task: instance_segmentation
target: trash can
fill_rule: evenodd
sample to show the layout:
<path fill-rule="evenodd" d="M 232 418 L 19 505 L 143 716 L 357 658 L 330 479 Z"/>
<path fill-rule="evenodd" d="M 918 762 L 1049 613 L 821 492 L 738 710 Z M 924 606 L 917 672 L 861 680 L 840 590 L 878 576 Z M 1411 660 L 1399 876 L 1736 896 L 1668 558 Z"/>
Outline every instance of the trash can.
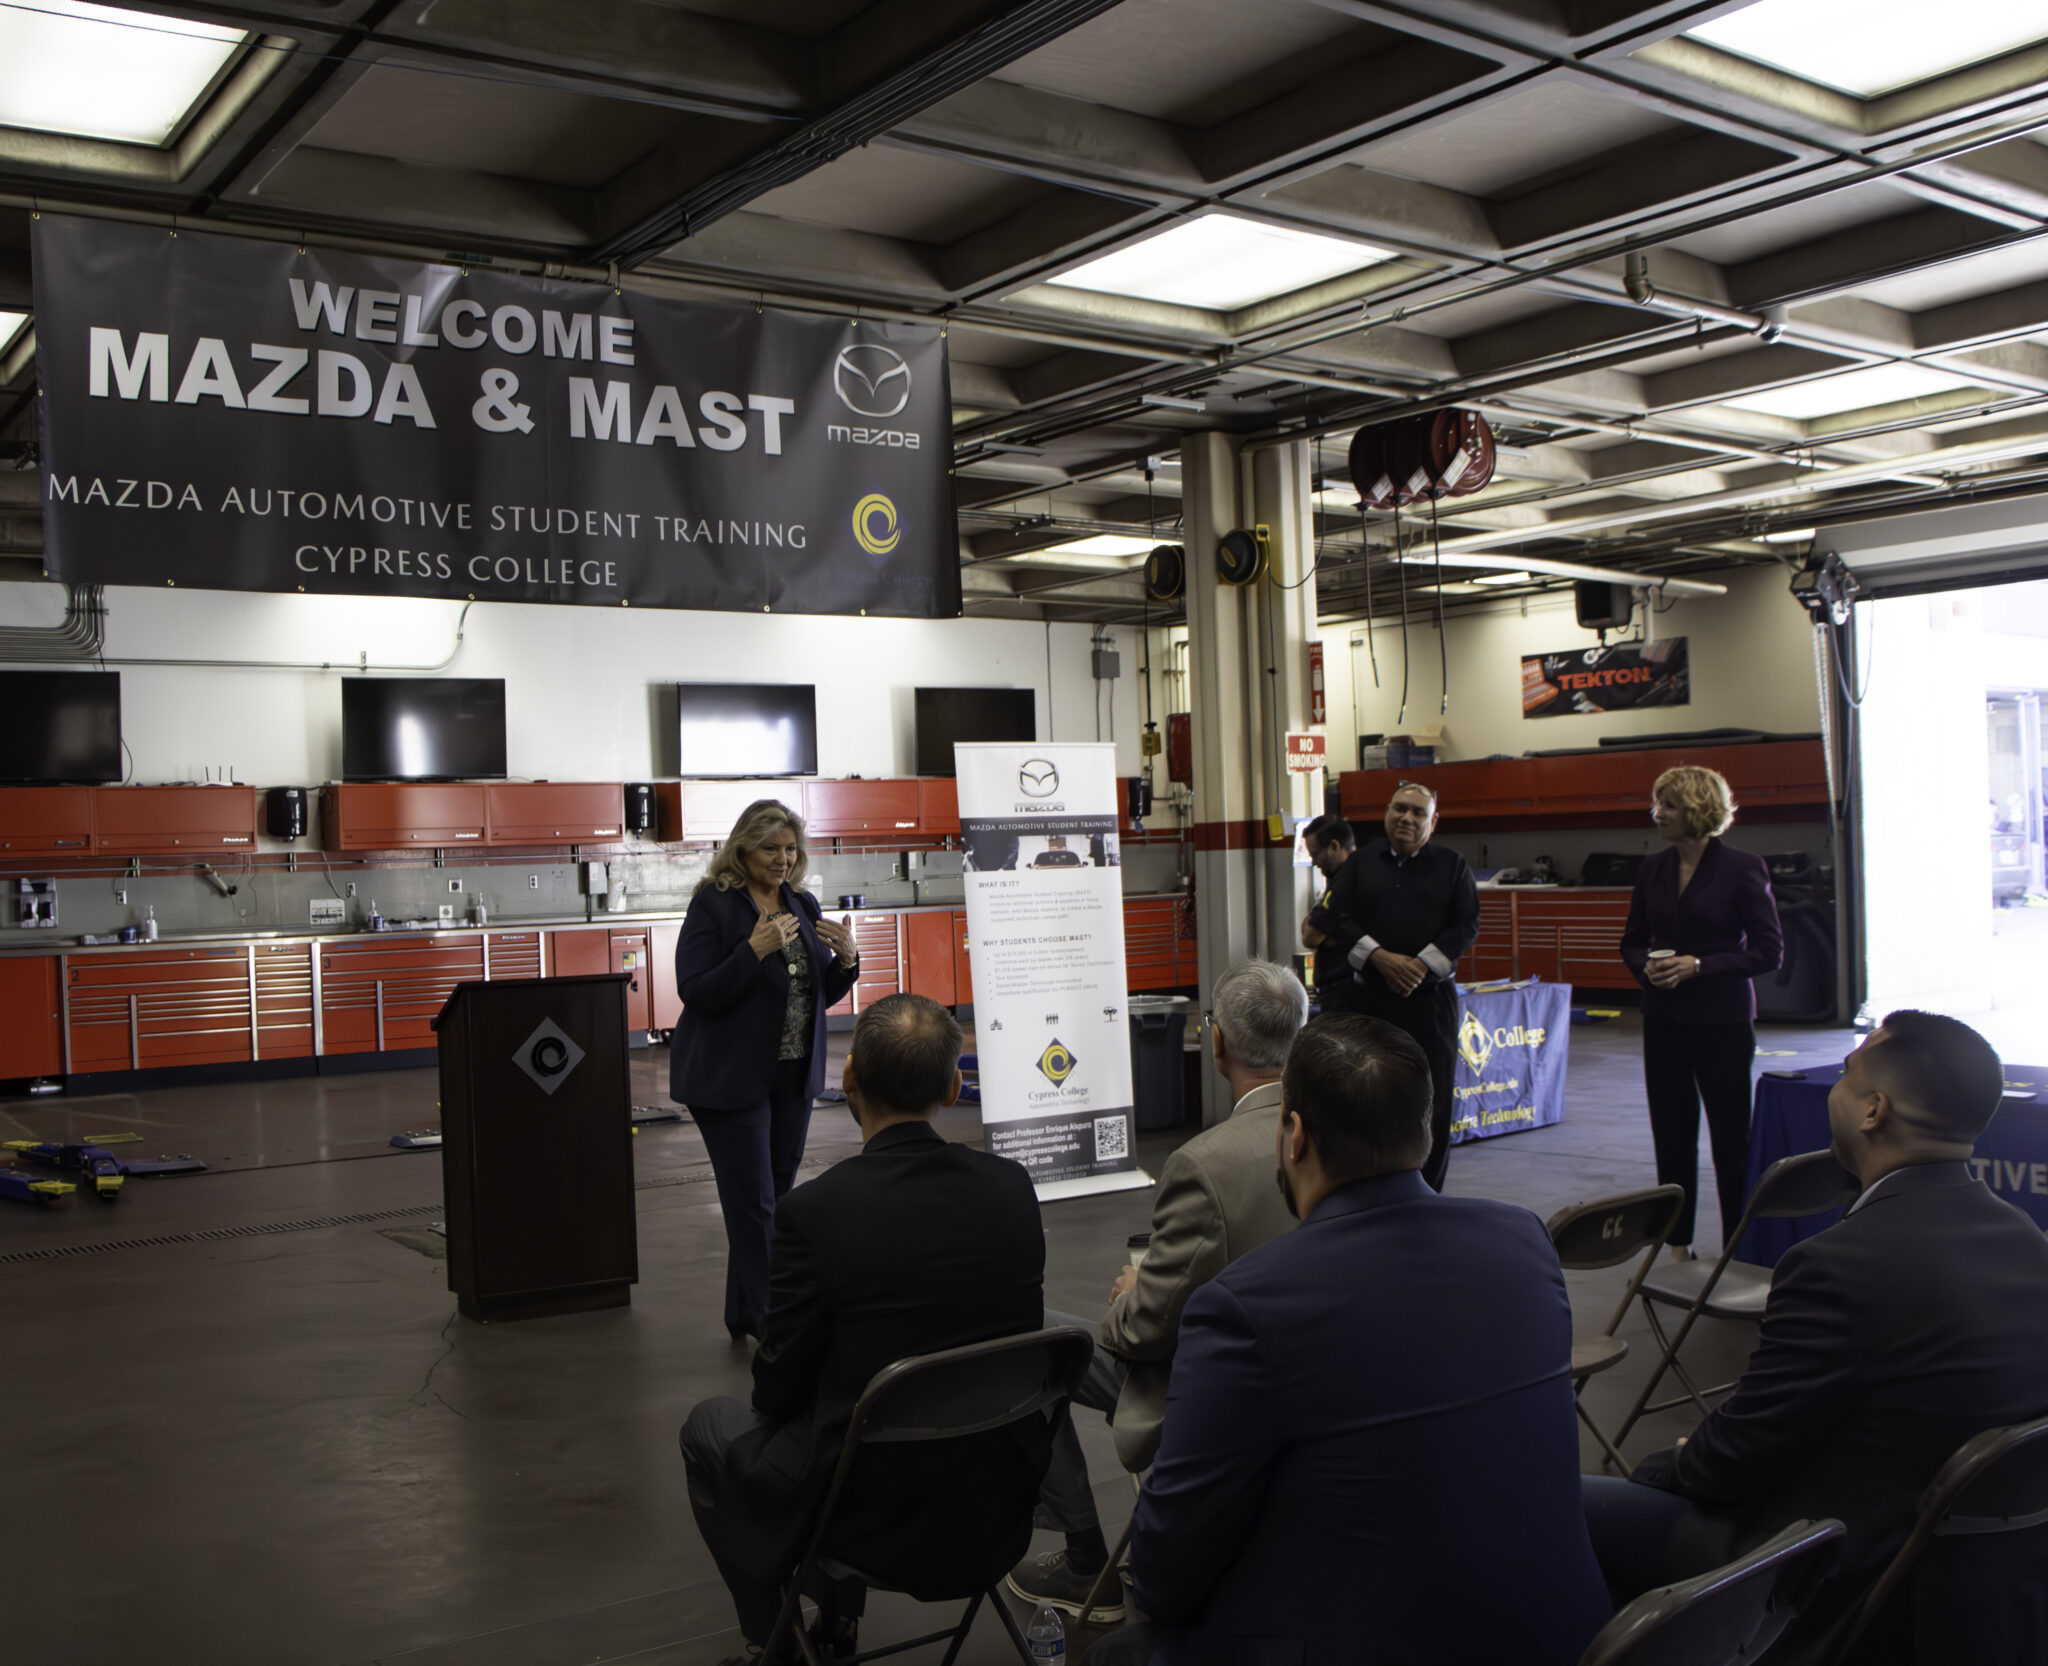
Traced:
<path fill-rule="evenodd" d="M 1141 1132 L 1181 1127 L 1185 1119 L 1185 1093 L 1183 1063 L 1188 997 L 1133 995 L 1127 1001 L 1130 1028 L 1135 1119 Z"/>

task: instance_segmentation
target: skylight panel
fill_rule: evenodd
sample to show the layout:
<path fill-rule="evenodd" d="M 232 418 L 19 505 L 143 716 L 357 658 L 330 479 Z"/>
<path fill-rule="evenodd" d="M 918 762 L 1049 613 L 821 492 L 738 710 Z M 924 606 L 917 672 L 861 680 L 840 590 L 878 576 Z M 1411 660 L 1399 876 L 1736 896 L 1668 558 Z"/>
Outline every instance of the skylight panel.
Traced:
<path fill-rule="evenodd" d="M 1036 552 L 1042 554 L 1126 557 L 1148 553 L 1160 541 L 1124 535 L 1100 534 L 1068 541 Z"/>
<path fill-rule="evenodd" d="M 1369 267 L 1390 258 L 1390 252 L 1364 243 L 1272 225 L 1235 214 L 1215 213 L 1186 220 L 1045 281 L 1053 285 L 1226 312 Z"/>
<path fill-rule="evenodd" d="M 23 326 L 27 323 L 29 315 L 23 312 L 0 310 L 0 354 L 12 346 Z"/>
<path fill-rule="evenodd" d="M 1963 377 L 1909 363 L 1892 363 L 1851 371 L 1821 379 L 1726 399 L 1720 402 L 1737 409 L 1796 420 L 1809 420 L 1974 387 Z"/>
<path fill-rule="evenodd" d="M 1750 5 L 1688 31 L 1687 38 L 1861 98 L 1876 97 L 2048 38 L 2048 0 L 1948 0 L 1932 9 L 1922 0 L 1758 0 Z"/>
<path fill-rule="evenodd" d="M 72 0 L 0 0 L 0 125 L 155 146 L 167 144 L 248 36 L 239 30 Z"/>

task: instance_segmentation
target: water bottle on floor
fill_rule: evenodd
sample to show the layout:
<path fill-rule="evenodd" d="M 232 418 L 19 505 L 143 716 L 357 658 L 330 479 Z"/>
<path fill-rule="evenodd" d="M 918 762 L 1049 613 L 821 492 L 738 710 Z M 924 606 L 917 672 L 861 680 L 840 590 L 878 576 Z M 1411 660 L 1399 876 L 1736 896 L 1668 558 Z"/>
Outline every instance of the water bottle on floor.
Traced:
<path fill-rule="evenodd" d="M 1066 1656 L 1065 1631 L 1060 1614 L 1049 1604 L 1042 1604 L 1025 1634 L 1033 1662 L 1063 1666 Z"/>

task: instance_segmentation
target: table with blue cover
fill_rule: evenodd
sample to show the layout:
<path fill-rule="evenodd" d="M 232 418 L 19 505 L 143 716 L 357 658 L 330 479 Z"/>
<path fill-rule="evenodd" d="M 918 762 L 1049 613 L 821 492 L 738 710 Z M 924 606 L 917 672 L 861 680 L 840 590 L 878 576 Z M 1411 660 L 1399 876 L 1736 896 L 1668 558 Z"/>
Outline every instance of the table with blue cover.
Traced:
<path fill-rule="evenodd" d="M 1563 1121 L 1571 1016 L 1571 985 L 1531 980 L 1519 986 L 1459 987 L 1458 1067 L 1453 1081 L 1452 1144 L 1554 1124 Z"/>
<path fill-rule="evenodd" d="M 1971 1167 L 1992 1189 L 2048 1230 L 2048 1069 L 2009 1063 L 2005 1072 L 2008 1095 L 1976 1146 Z M 1745 1196 L 1772 1163 L 1785 1157 L 1830 1146 L 1831 1136 L 1826 1109 L 1828 1094 L 1843 1071 L 1839 1064 L 1806 1067 L 1797 1081 L 1766 1075 L 1757 1081 Z M 1796 1243 L 1836 1223 L 1840 1210 L 1818 1216 L 1753 1222 L 1737 1250 L 1738 1260 L 1771 1267 Z"/>

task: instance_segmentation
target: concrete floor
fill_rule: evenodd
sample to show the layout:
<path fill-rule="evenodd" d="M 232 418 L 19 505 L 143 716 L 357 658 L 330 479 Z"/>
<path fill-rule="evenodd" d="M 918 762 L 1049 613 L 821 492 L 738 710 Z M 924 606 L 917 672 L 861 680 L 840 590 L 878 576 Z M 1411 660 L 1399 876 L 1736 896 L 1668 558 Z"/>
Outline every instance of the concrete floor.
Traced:
<path fill-rule="evenodd" d="M 387 1151 L 389 1134 L 436 1123 L 433 1071 L 0 1103 L 9 1138 L 136 1130 L 146 1143 L 229 1161 L 208 1176 L 131 1182 L 119 1203 L 0 1208 L 0 1249 L 12 1322 L 3 1358 L 13 1495 L 0 1545 L 14 1598 L 0 1654 L 25 1666 L 164 1660 L 204 1666 L 573 1666 L 594 1661 L 696 1666 L 737 1650 L 728 1602 L 688 1514 L 674 1431 L 698 1397 L 747 1391 L 747 1355 L 728 1346 L 720 1321 L 724 1242 L 700 1138 L 686 1125 L 648 1128 L 637 1138 L 641 1280 L 630 1309 L 487 1328 L 456 1319 L 443 1262 L 416 1249 L 440 1211 L 439 1158 Z M 1544 1215 L 1566 1203 L 1654 1182 L 1634 1020 L 1574 1029 L 1566 1122 L 1457 1149 L 1451 1190 L 1517 1201 Z M 1147 1224 L 1146 1192 L 1048 1205 L 1047 1305 L 1085 1313 L 1102 1306 L 1127 1234 Z M 1100 1418 L 1081 1420 L 1111 1536 L 1128 1516 L 1131 1494 Z M 1765 1030 L 1760 1068 L 1838 1058 L 1849 1043 L 1843 1032 Z M 1587 1401 L 1611 1428 L 1642 1381 L 1647 1331 L 1635 1317 L 1622 1334 L 1645 1339 L 1629 1361 L 1590 1386 Z M 870 1647 L 939 1624 L 940 1612 L 877 1596 L 862 1638 Z M 1716 1381 L 1738 1369 L 1751 1340 L 1740 1328 L 1706 1325 L 1687 1355 Z M 1572 1277 L 1582 1329 L 1602 1325 L 1625 1279 L 1622 1272 Z M 857 1147 L 843 1109 L 819 1107 L 807 1162 L 823 1166 Z M 635 1056 L 635 1101 L 664 1103 L 665 1054 Z M 963 1662 L 1014 1660 L 996 1625 L 983 1618 Z M 1676 1412 L 1638 1429 L 1631 1452 L 1665 1445 L 1692 1422 Z M 1140 1158 L 1154 1172 L 1178 1136 L 1147 1135 Z M 1708 1186 L 1699 1231 L 1703 1247 L 1718 1235 Z M 976 1138 L 970 1114 L 946 1117 L 949 1137 Z M 575 1151 L 535 1153 L 573 1176 Z"/>

